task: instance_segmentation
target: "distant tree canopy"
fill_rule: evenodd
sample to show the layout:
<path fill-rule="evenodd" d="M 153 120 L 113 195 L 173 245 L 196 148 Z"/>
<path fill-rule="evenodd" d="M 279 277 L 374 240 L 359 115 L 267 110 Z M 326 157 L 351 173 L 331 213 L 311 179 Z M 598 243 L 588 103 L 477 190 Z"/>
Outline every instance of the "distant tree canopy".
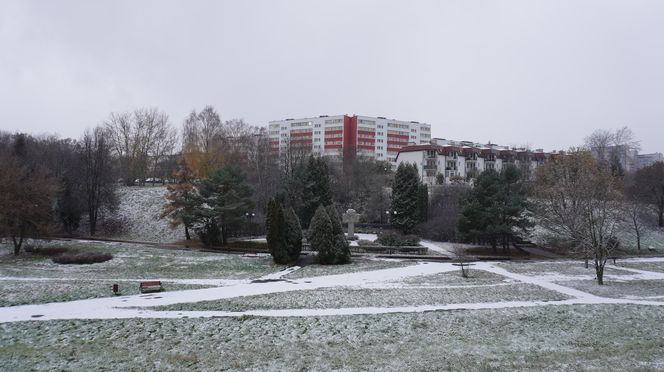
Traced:
<path fill-rule="evenodd" d="M 15 255 L 19 255 L 23 243 L 25 238 L 38 236 L 47 232 L 52 221 L 52 202 L 56 194 L 57 186 L 45 169 L 32 161 L 28 155 L 28 145 L 25 136 L 15 136 L 14 148 L 12 152 L 0 154 L 0 232 L 2 236 L 8 237 L 13 241 Z"/>
<path fill-rule="evenodd" d="M 649 206 L 655 211 L 659 227 L 664 227 L 664 162 L 658 162 L 654 164 L 638 170 L 634 176 L 634 185 L 633 192 L 636 199 Z"/>
<path fill-rule="evenodd" d="M 475 180 L 474 186 L 469 190 L 461 200 L 458 224 L 459 237 L 463 240 L 489 242 L 495 250 L 499 242 L 503 243 L 503 248 L 508 248 L 512 237 L 520 230 L 525 230 L 533 225 L 528 214 L 530 206 L 527 200 L 527 195 L 519 170 L 512 166 L 507 166 L 499 172 L 488 170 L 481 173 Z"/>

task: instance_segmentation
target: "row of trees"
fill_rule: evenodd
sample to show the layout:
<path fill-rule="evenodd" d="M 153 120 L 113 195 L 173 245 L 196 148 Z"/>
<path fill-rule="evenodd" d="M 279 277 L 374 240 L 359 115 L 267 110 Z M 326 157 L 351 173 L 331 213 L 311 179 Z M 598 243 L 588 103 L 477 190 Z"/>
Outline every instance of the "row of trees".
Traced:
<path fill-rule="evenodd" d="M 99 129 L 88 130 L 79 141 L 49 137 L 38 138 L 23 134 L 0 134 L 0 232 L 2 236 L 10 237 L 14 245 L 14 254 L 19 254 L 25 238 L 50 234 L 59 230 L 70 232 L 78 229 L 83 215 L 87 216 L 86 220 L 90 234 L 95 235 L 100 212 L 103 208 L 112 209 L 117 201 L 114 190 L 111 151 L 105 131 Z"/>

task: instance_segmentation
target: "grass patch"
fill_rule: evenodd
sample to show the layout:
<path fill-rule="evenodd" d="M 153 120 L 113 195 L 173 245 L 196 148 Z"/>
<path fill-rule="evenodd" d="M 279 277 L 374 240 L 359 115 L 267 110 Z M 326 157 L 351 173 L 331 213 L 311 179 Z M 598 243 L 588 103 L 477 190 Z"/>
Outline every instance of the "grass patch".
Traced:
<path fill-rule="evenodd" d="M 219 300 L 169 305 L 155 308 L 155 310 L 200 311 L 210 310 L 225 311 L 242 311 L 264 309 L 296 309 L 315 308 L 319 309 L 353 307 L 392 307 L 430 305 L 441 305 L 457 303 L 532 300 L 546 300 L 550 301 L 569 299 L 566 295 L 529 284 L 512 284 L 503 286 L 460 288 L 405 288 L 383 289 L 327 288 L 249 296 Z"/>
<path fill-rule="evenodd" d="M 528 261 L 520 262 L 517 261 L 513 262 L 502 262 L 495 264 L 511 272 L 530 275 L 552 275 L 575 276 L 586 276 L 590 275 L 595 276 L 595 269 L 591 261 L 588 268 L 586 269 L 583 261 L 546 261 L 534 262 Z M 621 270 L 615 267 L 606 265 L 605 270 L 605 274 L 610 275 L 633 275 L 634 273 L 627 271 Z"/>
<path fill-rule="evenodd" d="M 144 319 L 37 321 L 0 324 L 0 359 L 4 370 L 89 370 L 107 366 L 115 370 L 358 370 L 402 371 L 407 370 L 564 370 L 577 368 L 603 370 L 661 370 L 664 365 L 664 322 L 664 308 L 630 305 L 576 305 L 533 308 L 376 315 L 291 318 Z"/>
<path fill-rule="evenodd" d="M 83 252 L 92 252 L 111 253 L 114 259 L 93 265 L 58 265 L 43 257 L 29 254 L 23 254 L 17 257 L 12 254 L 9 245 L 0 245 L 0 277 L 81 278 L 114 279 L 118 278 L 141 279 L 167 278 L 178 279 L 251 279 L 282 270 L 283 266 L 273 264 L 270 257 L 249 258 L 234 254 L 167 249 L 137 244 L 81 241 L 54 241 L 42 244 L 44 249 L 48 249 L 64 247 L 68 249 Z"/>
<path fill-rule="evenodd" d="M 110 286 L 118 282 L 122 295 L 132 295 L 139 294 L 139 281 L 127 281 L 93 280 L 61 280 L 31 281 L 19 280 L 0 280 L 0 306 L 9 306 L 70 301 L 114 296 Z M 162 282 L 165 291 L 206 288 L 210 286 L 199 285 L 181 284 Z"/>
<path fill-rule="evenodd" d="M 393 268 L 410 266 L 416 264 L 415 262 L 407 262 L 392 260 L 375 260 L 360 258 L 353 258 L 351 263 L 342 265 L 324 265 L 314 264 L 308 265 L 292 273 L 285 275 L 284 278 L 289 279 L 296 279 L 319 276 L 332 275 L 376 270 Z"/>
<path fill-rule="evenodd" d="M 642 298 L 656 296 L 662 296 L 658 301 L 664 301 L 664 280 L 631 280 L 627 281 L 605 280 L 604 285 L 598 285 L 596 281 L 590 280 L 581 280 L 577 281 L 566 281 L 559 284 L 573 288 L 602 297 L 615 298 Z"/>

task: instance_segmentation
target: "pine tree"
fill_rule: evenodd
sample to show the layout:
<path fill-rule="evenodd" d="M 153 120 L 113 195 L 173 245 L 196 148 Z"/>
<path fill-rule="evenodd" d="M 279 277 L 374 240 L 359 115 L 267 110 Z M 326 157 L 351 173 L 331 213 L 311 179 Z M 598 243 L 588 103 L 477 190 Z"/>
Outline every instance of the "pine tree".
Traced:
<path fill-rule="evenodd" d="M 336 255 L 334 254 L 335 236 L 333 233 L 333 225 L 324 206 L 320 205 L 317 209 L 311 221 L 308 240 L 311 245 L 312 250 L 317 251 L 319 263 L 324 264 L 329 264 L 334 263 Z"/>
<path fill-rule="evenodd" d="M 344 264 L 350 262 L 351 254 L 349 244 L 345 236 L 339 216 L 335 206 L 331 204 L 326 207 L 326 209 L 332 225 L 332 232 L 334 236 L 334 241 L 333 258 L 330 263 L 335 264 Z"/>
<path fill-rule="evenodd" d="M 197 192 L 195 182 L 195 177 L 194 173 L 188 165 L 184 158 L 181 158 L 179 162 L 179 168 L 175 175 L 176 183 L 168 185 L 166 198 L 169 202 L 164 205 L 160 218 L 168 218 L 172 227 L 176 227 L 180 225 L 184 226 L 186 240 L 191 240 L 190 231 L 197 218 L 196 211 L 202 202 Z"/>
<path fill-rule="evenodd" d="M 332 204 L 332 194 L 330 184 L 328 167 L 324 160 L 319 157 L 310 156 L 307 163 L 304 178 L 304 183 L 302 199 L 302 205 L 300 215 L 300 221 L 303 227 L 307 228 L 315 212 L 319 205 L 327 205 Z"/>
<path fill-rule="evenodd" d="M 225 245 L 231 230 L 236 228 L 245 220 L 245 213 L 253 209 L 253 203 L 251 199 L 252 192 L 246 181 L 244 172 L 237 166 L 231 165 L 225 166 L 211 173 L 209 178 L 202 180 L 199 189 L 200 194 L 203 198 L 203 202 L 196 212 L 199 217 L 204 220 L 211 218 L 215 219 L 221 230 L 221 243 Z"/>
<path fill-rule="evenodd" d="M 286 221 L 286 232 L 285 236 L 287 253 L 289 258 L 289 262 L 295 261 L 299 258 L 302 248 L 302 237 L 303 239 L 302 229 L 298 218 L 292 207 L 284 209 L 285 223 Z"/>
<path fill-rule="evenodd" d="M 268 247 L 275 263 L 288 263 L 287 244 L 285 232 L 287 229 L 283 211 L 279 202 L 274 199 L 269 201 L 266 219 L 267 234 L 266 238 L 268 245 Z"/>
<path fill-rule="evenodd" d="M 527 195 L 519 170 L 509 165 L 499 173 L 493 170 L 488 170 L 480 174 L 475 181 L 473 189 L 469 190 L 461 201 L 461 210 L 458 225 L 459 234 L 462 240 L 488 241 L 496 250 L 499 240 L 506 249 L 516 229 L 524 230 L 532 226 L 528 215 L 530 206 L 527 200 Z"/>
<path fill-rule="evenodd" d="M 405 234 L 411 232 L 413 228 L 421 219 L 420 182 L 416 166 L 410 164 L 402 163 L 398 166 L 392 186 L 392 201 L 391 206 L 393 214 L 391 220 L 391 224 Z"/>
<path fill-rule="evenodd" d="M 426 184 L 420 182 L 419 185 L 418 197 L 419 211 L 420 218 L 419 222 L 426 222 L 428 219 L 428 211 L 429 201 L 428 188 Z"/>

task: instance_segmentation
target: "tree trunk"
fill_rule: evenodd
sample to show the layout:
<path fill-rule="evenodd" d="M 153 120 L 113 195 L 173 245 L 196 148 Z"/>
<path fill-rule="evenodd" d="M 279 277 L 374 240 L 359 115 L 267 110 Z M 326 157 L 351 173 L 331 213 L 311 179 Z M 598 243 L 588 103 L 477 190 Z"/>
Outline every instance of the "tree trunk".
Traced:
<path fill-rule="evenodd" d="M 18 242 L 15 236 L 12 236 L 12 238 L 14 246 L 14 255 L 17 256 L 20 254 L 20 250 L 22 245 L 23 239 L 22 235 L 18 238 Z"/>
<path fill-rule="evenodd" d="M 640 251 L 641 249 L 641 245 L 640 232 L 637 228 L 636 232 L 637 242 L 637 250 Z"/>
<path fill-rule="evenodd" d="M 658 213 L 658 226 L 660 227 L 664 227 L 664 208 L 660 207 Z"/>
<path fill-rule="evenodd" d="M 192 240 L 191 239 L 188 226 L 187 225 L 183 226 L 185 227 L 185 232 L 186 240 L 188 241 Z"/>
<path fill-rule="evenodd" d="M 596 263 L 596 271 L 597 281 L 599 285 L 603 285 L 603 277 L 604 265 L 602 265 L 597 262 Z"/>

